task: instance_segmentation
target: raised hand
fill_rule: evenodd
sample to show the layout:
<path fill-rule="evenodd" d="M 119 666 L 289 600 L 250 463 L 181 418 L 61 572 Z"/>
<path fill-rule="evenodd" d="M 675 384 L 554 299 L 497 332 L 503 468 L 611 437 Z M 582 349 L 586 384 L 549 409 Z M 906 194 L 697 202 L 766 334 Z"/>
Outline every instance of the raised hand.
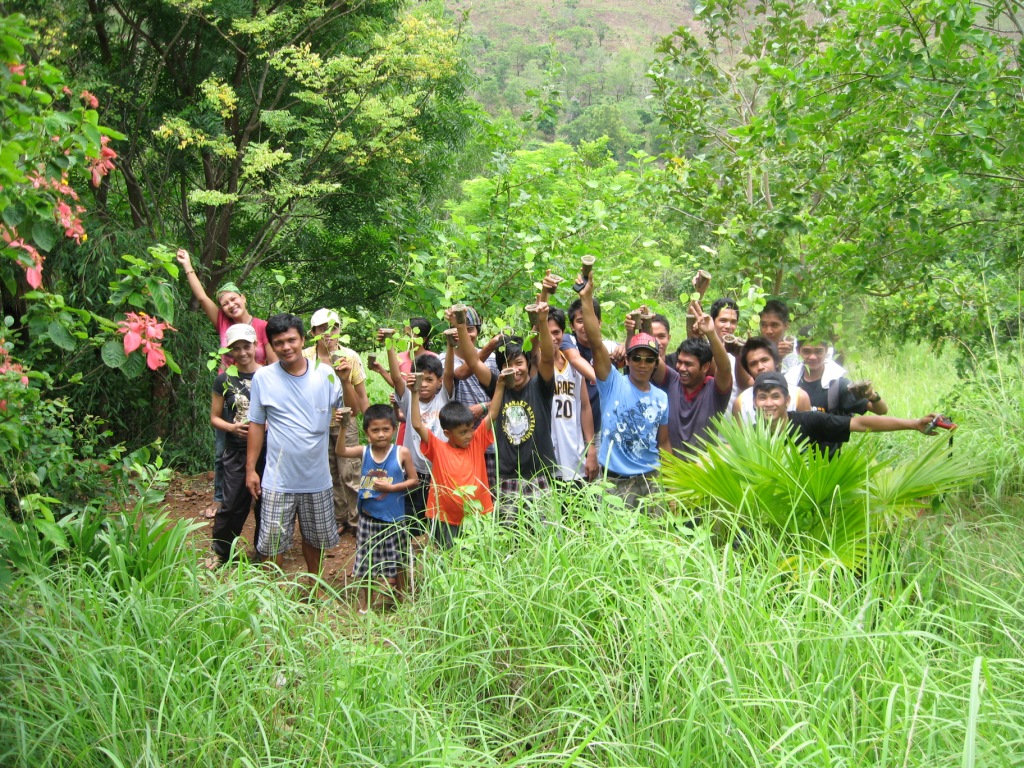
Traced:
<path fill-rule="evenodd" d="M 700 332 L 705 335 L 709 335 L 715 332 L 714 320 L 710 315 L 703 312 L 699 302 L 693 300 L 689 306 L 689 310 L 694 319 L 694 327 Z"/>

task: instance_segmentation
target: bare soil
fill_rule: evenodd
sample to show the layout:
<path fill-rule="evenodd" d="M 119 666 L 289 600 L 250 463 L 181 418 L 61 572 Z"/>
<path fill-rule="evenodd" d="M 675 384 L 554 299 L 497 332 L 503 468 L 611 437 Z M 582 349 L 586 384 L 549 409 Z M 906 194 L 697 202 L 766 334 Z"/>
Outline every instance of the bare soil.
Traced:
<path fill-rule="evenodd" d="M 213 504 L 213 472 L 192 476 L 176 474 L 168 489 L 165 500 L 167 512 L 173 520 L 187 520 L 202 523 L 202 527 L 192 533 L 189 538 L 202 558 L 210 553 L 210 540 L 212 532 L 213 520 L 203 518 L 203 511 Z M 347 586 L 354 559 L 356 545 L 353 533 L 345 533 L 341 538 L 339 545 L 326 554 L 323 578 L 326 583 L 339 590 Z M 283 570 L 289 574 L 300 574 L 305 572 L 305 564 L 301 551 L 301 541 L 297 525 L 293 545 L 284 556 Z M 247 543 L 246 550 L 252 557 L 254 522 L 251 514 L 243 530 L 243 536 Z"/>

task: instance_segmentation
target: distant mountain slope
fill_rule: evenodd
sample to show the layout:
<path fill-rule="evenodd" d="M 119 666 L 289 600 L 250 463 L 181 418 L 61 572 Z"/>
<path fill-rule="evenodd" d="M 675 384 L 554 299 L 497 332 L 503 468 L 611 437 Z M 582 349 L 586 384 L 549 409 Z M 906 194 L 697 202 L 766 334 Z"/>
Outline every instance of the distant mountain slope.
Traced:
<path fill-rule="evenodd" d="M 609 49 L 651 50 L 658 41 L 680 26 L 689 26 L 693 20 L 692 3 L 678 0 L 449 0 L 448 6 L 457 11 L 468 10 L 470 23 L 475 32 L 493 39 L 519 38 L 528 43 L 545 43 L 553 36 L 561 42 L 559 47 L 574 46 L 573 34 L 564 34 L 580 28 L 590 30 L 595 42 Z"/>

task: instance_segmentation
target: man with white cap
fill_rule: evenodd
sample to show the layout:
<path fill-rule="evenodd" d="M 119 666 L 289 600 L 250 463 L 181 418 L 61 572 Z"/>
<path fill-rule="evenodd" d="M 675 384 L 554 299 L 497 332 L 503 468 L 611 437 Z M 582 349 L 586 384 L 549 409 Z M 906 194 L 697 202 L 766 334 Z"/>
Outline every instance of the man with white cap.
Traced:
<path fill-rule="evenodd" d="M 352 414 L 342 425 L 332 421 L 328 450 L 333 489 L 334 506 L 339 535 L 351 530 L 354 535 L 358 520 L 357 497 L 360 480 L 361 460 L 345 458 L 335 455 L 335 445 L 339 431 L 345 429 L 345 447 L 359 446 L 359 429 L 356 416 L 363 413 L 369 405 L 365 384 L 366 375 L 359 355 L 354 351 L 340 344 L 341 318 L 335 310 L 320 307 L 311 318 L 310 336 L 316 340 L 315 344 L 304 349 L 303 355 L 307 360 L 320 362 L 332 368 L 342 359 L 348 360 L 350 364 L 349 387 L 345 386 L 345 405 L 352 409 Z"/>

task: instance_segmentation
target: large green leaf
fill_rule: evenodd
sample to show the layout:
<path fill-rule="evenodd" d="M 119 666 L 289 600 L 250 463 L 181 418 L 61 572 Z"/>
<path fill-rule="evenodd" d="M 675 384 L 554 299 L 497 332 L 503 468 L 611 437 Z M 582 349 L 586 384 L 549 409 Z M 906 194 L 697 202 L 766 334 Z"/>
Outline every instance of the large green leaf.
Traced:
<path fill-rule="evenodd" d="M 718 433 L 708 440 L 692 462 L 676 456 L 662 456 L 662 475 L 666 488 L 689 509 L 697 509 L 712 516 L 723 514 L 746 525 L 764 527 L 789 541 L 792 554 L 784 559 L 787 567 L 815 567 L 815 563 L 832 560 L 854 570 L 862 564 L 876 535 L 886 530 L 892 518 L 923 505 L 923 498 L 963 487 L 985 470 L 965 457 L 953 459 L 946 456 L 944 445 L 935 442 L 905 462 L 877 460 L 878 437 L 867 437 L 848 444 L 831 458 L 794 441 L 790 434 L 771 431 L 763 425 L 747 426 L 728 418 L 719 424 Z"/>
<path fill-rule="evenodd" d="M 158 315 L 169 324 L 173 324 L 174 320 L 174 315 L 175 301 L 174 294 L 170 286 L 165 282 L 153 280 L 149 284 L 150 291 L 153 302 Z"/>
<path fill-rule="evenodd" d="M 47 333 L 56 346 L 67 351 L 71 351 L 75 349 L 77 344 L 74 338 L 68 330 L 59 321 L 51 321 L 47 328 Z"/>
<path fill-rule="evenodd" d="M 101 358 L 106 365 L 111 368 L 120 368 L 125 364 L 127 357 L 124 351 L 123 341 L 119 339 L 110 339 L 101 347 Z"/>

